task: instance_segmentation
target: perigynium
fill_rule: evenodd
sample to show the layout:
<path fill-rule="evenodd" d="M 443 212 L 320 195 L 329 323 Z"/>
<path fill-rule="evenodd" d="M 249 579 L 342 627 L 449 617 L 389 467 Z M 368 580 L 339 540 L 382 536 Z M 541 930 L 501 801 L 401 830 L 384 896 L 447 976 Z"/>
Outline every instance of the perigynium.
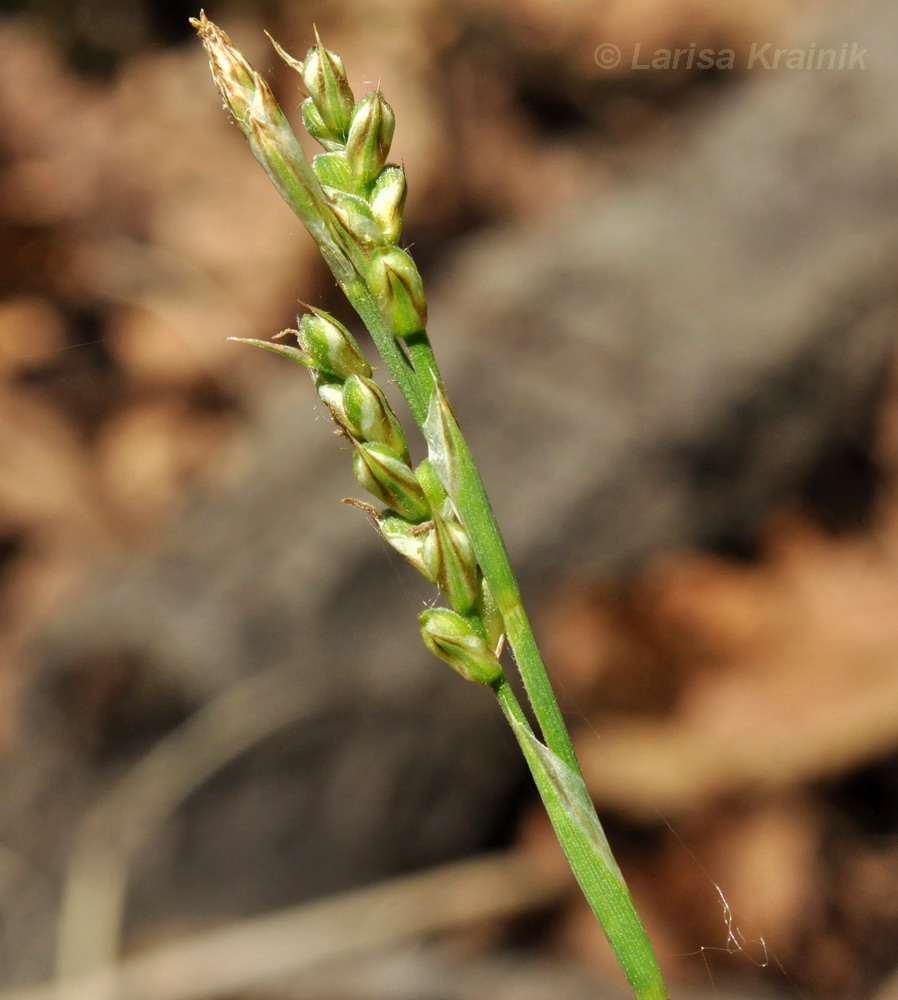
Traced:
<path fill-rule="evenodd" d="M 658 963 L 594 809 L 522 603 L 519 588 L 476 465 L 451 408 L 426 331 L 427 304 L 421 277 L 412 257 L 399 245 L 407 186 L 404 168 L 387 162 L 395 125 L 395 114 L 378 89 L 356 101 L 341 58 L 317 41 L 301 61 L 274 45 L 280 57 L 297 72 L 308 95 L 301 108 L 304 128 L 325 150 L 309 161 L 267 84 L 220 29 L 202 14 L 192 21 L 208 53 L 214 78 L 225 104 L 272 182 L 314 238 L 339 285 L 365 325 L 426 442 L 427 458 L 416 467 L 411 464 L 405 432 L 372 374 L 372 369 L 350 332 L 332 316 L 313 308 L 280 337 L 293 336 L 297 346 L 274 340 L 244 340 L 307 367 L 318 393 L 344 437 L 352 443 L 355 478 L 380 506 L 355 500 L 372 518 L 385 540 L 437 587 L 449 607 L 426 610 L 418 619 L 424 645 L 463 677 L 492 691 L 518 740 L 563 850 L 634 991 L 639 1000 L 663 1000 L 668 994 Z M 537 736 L 507 680 L 500 659 L 506 639 L 517 664 L 541 737 Z"/>

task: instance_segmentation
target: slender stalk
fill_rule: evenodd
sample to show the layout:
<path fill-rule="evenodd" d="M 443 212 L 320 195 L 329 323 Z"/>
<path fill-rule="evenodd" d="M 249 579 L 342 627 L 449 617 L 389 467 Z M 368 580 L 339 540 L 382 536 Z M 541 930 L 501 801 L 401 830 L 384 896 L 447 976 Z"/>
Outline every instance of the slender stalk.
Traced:
<path fill-rule="evenodd" d="M 340 283 L 342 291 L 365 325 L 407 404 L 414 419 L 420 426 L 426 417 L 429 398 L 422 385 L 409 358 L 401 349 L 391 331 L 385 322 L 364 279 L 355 273 L 350 281 Z"/>
<path fill-rule="evenodd" d="M 421 331 L 406 339 L 409 355 L 416 372 L 421 390 L 427 401 L 428 410 L 435 386 L 443 387 L 444 383 L 428 337 L 425 331 Z M 424 420 L 418 420 L 419 427 L 423 427 Z"/>
<path fill-rule="evenodd" d="M 517 738 L 556 834 L 576 878 L 600 924 L 633 991 L 640 1000 L 668 1000 L 668 993 L 650 942 L 630 894 L 602 834 L 605 850 L 598 850 L 586 823 L 577 820 L 575 809 L 565 807 L 564 798 L 558 795 L 558 780 L 539 751 L 524 714 L 507 680 L 503 680 L 493 687 L 500 706 Z"/>

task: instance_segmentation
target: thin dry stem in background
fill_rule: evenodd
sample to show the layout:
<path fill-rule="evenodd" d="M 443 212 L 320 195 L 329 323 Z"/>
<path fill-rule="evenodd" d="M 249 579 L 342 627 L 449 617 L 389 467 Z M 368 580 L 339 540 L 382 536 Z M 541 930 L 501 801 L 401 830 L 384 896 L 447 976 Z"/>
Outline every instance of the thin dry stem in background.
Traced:
<path fill-rule="evenodd" d="M 464 861 L 249 920 L 191 937 L 58 984 L 1 993 L 0 1000 L 92 1000 L 113 995 L 117 1000 L 201 1000 L 233 994 L 320 969 L 334 963 L 417 940 L 432 934 L 462 929 L 481 923 L 513 917 L 550 904 L 564 888 L 561 879 L 547 871 L 537 871 L 527 857 L 516 852 Z"/>

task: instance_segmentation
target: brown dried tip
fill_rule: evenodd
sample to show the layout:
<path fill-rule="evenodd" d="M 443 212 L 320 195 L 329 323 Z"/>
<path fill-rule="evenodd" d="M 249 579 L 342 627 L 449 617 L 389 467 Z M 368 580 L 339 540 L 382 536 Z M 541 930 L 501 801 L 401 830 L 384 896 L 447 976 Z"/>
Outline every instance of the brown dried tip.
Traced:
<path fill-rule="evenodd" d="M 189 23 L 196 29 L 201 40 L 208 51 L 210 47 L 215 45 L 219 40 L 228 46 L 232 46 L 230 40 L 226 34 L 213 22 L 209 20 L 205 14 L 204 10 L 200 10 L 199 18 L 190 18 Z"/>
<path fill-rule="evenodd" d="M 247 60 L 233 45 L 225 32 L 206 17 L 205 13 L 201 10 L 199 18 L 190 18 L 190 24 L 196 29 L 209 57 L 213 78 L 226 105 L 242 124 L 245 120 L 259 89 L 260 79 Z"/>

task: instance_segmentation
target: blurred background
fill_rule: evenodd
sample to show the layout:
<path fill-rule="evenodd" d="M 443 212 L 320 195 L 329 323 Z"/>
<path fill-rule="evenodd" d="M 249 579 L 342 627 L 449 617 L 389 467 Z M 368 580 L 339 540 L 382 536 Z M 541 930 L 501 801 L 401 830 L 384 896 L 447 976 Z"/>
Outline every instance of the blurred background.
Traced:
<path fill-rule="evenodd" d="M 263 28 L 301 58 L 317 30 L 344 59 L 357 95 L 379 83 L 398 117 L 392 158 L 405 164 L 410 184 L 405 235 L 428 285 L 434 344 L 499 515 L 598 809 L 677 997 L 898 998 L 898 420 L 894 352 L 898 298 L 898 10 L 887 0 L 748 4 L 733 0 L 368 0 L 232 0 L 206 9 L 268 77 L 291 114 L 302 100 L 295 75 L 274 57 Z M 0 30 L 0 716 L 0 998 L 58 975 L 80 976 L 124 956 L 124 986 L 89 980 L 80 996 L 402 1000 L 574 1000 L 627 995 L 601 936 L 563 865 L 512 742 L 489 696 L 460 681 L 420 648 L 414 616 L 432 595 L 341 498 L 361 492 L 305 377 L 279 359 L 226 342 L 226 336 L 267 337 L 292 324 L 301 301 L 332 310 L 358 331 L 315 250 L 227 121 L 181 0 L 5 0 Z"/>

